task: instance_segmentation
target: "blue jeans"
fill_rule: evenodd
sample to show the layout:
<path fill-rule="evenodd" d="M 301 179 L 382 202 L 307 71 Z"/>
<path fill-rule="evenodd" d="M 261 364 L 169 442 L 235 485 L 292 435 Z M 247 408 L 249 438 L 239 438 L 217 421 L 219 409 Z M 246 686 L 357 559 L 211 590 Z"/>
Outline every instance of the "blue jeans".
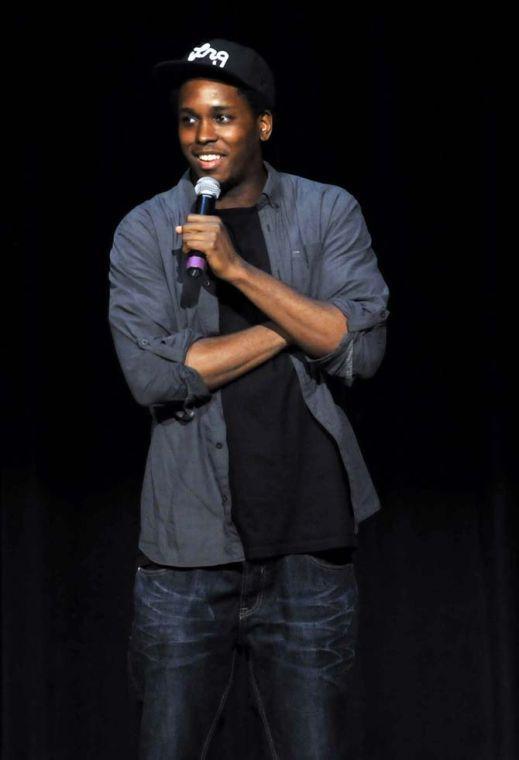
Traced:
<path fill-rule="evenodd" d="M 139 760 L 205 760 L 219 718 L 232 685 L 237 646 L 246 652 L 251 687 L 263 724 L 270 757 L 279 760 L 340 760 L 349 758 L 347 702 L 358 627 L 358 588 L 353 562 L 342 564 L 308 554 L 291 554 L 214 566 L 189 568 L 138 567 L 134 585 L 134 613 L 128 649 L 128 665 L 131 682 L 142 705 L 139 747 Z"/>

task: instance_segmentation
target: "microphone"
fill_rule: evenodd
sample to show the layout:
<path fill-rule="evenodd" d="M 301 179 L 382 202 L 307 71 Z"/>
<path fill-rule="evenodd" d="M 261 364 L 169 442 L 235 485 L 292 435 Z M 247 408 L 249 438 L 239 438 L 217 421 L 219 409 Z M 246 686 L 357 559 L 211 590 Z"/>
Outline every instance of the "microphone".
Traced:
<path fill-rule="evenodd" d="M 221 193 L 220 183 L 212 177 L 207 176 L 199 179 L 195 186 L 195 192 L 197 196 L 196 204 L 194 213 L 207 215 L 214 214 L 215 204 Z M 186 264 L 187 273 L 190 277 L 197 278 L 204 272 L 207 266 L 207 261 L 206 256 L 201 252 L 192 250 L 187 259 Z"/>

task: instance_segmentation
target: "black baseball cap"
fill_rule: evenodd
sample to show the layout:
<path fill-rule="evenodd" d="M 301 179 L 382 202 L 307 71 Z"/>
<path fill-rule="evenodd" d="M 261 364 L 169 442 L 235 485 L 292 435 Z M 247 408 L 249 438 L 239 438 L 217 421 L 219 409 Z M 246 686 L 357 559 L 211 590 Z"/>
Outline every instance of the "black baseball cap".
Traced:
<path fill-rule="evenodd" d="M 244 85 L 263 95 L 269 108 L 275 106 L 275 87 L 273 73 L 264 59 L 253 49 L 232 41 L 221 39 L 212 39 L 196 45 L 180 59 L 164 61 L 155 64 L 152 70 L 152 75 L 159 86 L 170 90 L 178 87 L 189 78 L 203 76 L 225 81 L 236 86 Z"/>

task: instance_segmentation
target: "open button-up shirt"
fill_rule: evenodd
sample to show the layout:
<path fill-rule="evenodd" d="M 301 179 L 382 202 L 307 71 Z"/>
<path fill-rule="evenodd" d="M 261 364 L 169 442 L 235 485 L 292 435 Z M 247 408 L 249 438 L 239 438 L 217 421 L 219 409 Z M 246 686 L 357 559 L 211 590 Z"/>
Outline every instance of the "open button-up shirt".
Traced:
<path fill-rule="evenodd" d="M 219 334 L 219 305 L 209 279 L 199 291 L 198 298 L 188 307 L 182 297 L 185 275 L 185 260 L 181 237 L 175 230 L 193 210 L 196 194 L 187 168 L 176 186 L 137 205 L 124 216 L 115 229 L 109 269 L 109 322 L 118 359 L 134 400 L 151 411 L 151 436 L 142 487 L 139 548 L 156 563 L 183 566 L 206 566 L 245 560 L 242 542 L 230 515 L 232 507 L 228 473 L 229 457 L 220 389 L 210 390 L 197 370 L 184 364 L 186 353 L 194 340 Z M 336 440 L 349 480 L 355 527 L 382 507 L 347 415 L 335 401 L 326 380 L 333 376 L 348 387 L 358 378 L 372 378 L 385 355 L 388 288 L 380 272 L 359 203 L 346 189 L 278 171 L 264 160 L 268 176 L 257 206 L 273 275 L 306 296 L 336 305 L 348 319 L 348 330 L 334 352 L 312 359 L 298 345 L 287 346 L 308 409 Z"/>

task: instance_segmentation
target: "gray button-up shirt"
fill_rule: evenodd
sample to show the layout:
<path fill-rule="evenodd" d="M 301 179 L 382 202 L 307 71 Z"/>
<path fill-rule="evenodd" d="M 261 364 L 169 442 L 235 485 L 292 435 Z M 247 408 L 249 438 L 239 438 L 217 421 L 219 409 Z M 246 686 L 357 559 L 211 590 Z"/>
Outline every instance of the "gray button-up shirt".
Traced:
<path fill-rule="evenodd" d="M 231 518 L 231 496 L 228 473 L 229 457 L 220 389 L 209 390 L 198 371 L 183 364 L 190 345 L 199 338 L 219 335 L 219 302 L 210 288 L 202 287 L 193 306 L 181 305 L 183 267 L 182 238 L 174 229 L 192 212 L 196 194 L 187 169 L 176 186 L 134 207 L 116 226 L 110 257 L 109 323 L 120 365 L 135 401 L 151 409 L 151 436 L 141 493 L 140 549 L 156 563 L 183 566 L 206 566 L 244 560 L 242 541 Z M 381 505 L 345 410 L 335 402 L 326 380 L 333 375 L 350 387 L 356 378 L 370 378 L 378 369 L 385 353 L 389 290 L 379 270 L 369 234 L 358 201 L 344 188 L 277 171 L 265 160 L 268 176 L 257 206 L 273 275 L 306 296 L 334 304 L 348 317 L 348 330 L 335 351 L 313 360 L 297 345 L 287 347 L 306 403 L 312 414 L 336 440 L 349 480 L 356 533 L 359 523 L 380 509 Z"/>

